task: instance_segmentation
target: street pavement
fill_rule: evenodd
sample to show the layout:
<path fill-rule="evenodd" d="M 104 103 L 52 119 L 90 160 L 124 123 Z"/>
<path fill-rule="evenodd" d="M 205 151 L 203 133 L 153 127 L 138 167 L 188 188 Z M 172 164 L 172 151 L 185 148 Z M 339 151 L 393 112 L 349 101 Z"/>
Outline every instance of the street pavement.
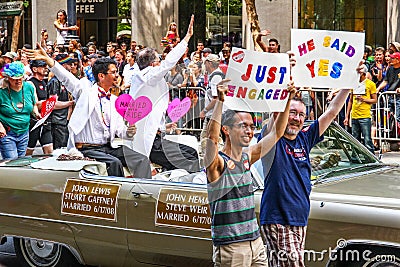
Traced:
<path fill-rule="evenodd" d="M 384 163 L 391 164 L 400 164 L 400 151 L 389 151 L 391 152 L 386 152 L 382 154 L 381 159 Z"/>
<path fill-rule="evenodd" d="M 10 238 L 9 237 L 7 241 L 4 245 L 0 245 L 0 267 L 16 267 L 20 266 L 17 260 L 16 260 L 12 239 Z M 392 150 L 391 152 L 386 152 L 381 155 L 381 158 L 382 162 L 389 164 L 400 164 L 400 151 L 393 152 Z M 42 152 L 41 150 L 38 146 L 35 150 L 34 154 L 41 154 Z"/>

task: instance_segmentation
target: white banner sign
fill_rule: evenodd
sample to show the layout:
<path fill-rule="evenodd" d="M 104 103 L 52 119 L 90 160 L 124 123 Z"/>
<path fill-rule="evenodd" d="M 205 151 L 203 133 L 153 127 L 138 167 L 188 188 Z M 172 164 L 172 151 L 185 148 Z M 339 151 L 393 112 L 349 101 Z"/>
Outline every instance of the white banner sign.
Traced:
<path fill-rule="evenodd" d="M 334 88 L 355 88 L 358 86 L 359 76 L 356 70 L 359 63 L 363 58 L 365 34 L 356 32 L 329 31 L 304 29 L 291 29 L 291 50 L 295 53 L 296 65 L 292 70 L 292 74 L 295 85 L 299 87 Z"/>
<path fill-rule="evenodd" d="M 238 48 L 233 48 L 228 67 L 226 78 L 231 80 L 228 84 L 229 91 L 225 99 L 224 105 L 229 109 L 253 112 L 281 112 L 284 110 L 289 94 L 287 90 L 287 86 L 290 80 L 290 71 L 289 56 L 286 54 L 276 54 L 252 51 Z"/>

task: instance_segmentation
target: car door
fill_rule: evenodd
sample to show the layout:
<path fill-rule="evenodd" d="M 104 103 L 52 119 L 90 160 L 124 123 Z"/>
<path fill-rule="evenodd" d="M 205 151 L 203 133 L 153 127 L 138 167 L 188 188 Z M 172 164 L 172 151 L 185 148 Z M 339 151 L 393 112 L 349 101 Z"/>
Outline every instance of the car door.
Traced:
<path fill-rule="evenodd" d="M 147 263 L 174 266 L 212 266 L 212 245 L 210 228 L 211 222 L 207 197 L 207 190 L 205 185 L 143 179 L 136 179 L 127 203 L 127 223 L 129 250 L 137 261 Z"/>
<path fill-rule="evenodd" d="M 61 211 L 62 215 L 74 231 L 75 240 L 81 252 L 82 256 L 88 265 L 117 266 L 133 266 L 130 263 L 133 259 L 128 249 L 126 228 L 126 208 L 127 198 L 131 192 L 132 184 L 129 179 L 124 178 L 100 176 L 85 173 L 80 177 L 67 179 L 62 198 Z"/>

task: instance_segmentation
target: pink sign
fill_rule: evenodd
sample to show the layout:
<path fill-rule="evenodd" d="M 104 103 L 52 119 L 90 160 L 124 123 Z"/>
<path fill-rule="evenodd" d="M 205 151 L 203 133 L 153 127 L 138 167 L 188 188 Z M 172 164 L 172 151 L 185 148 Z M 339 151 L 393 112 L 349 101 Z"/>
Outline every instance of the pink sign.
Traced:
<path fill-rule="evenodd" d="M 57 95 L 52 95 L 51 97 L 43 102 L 41 108 L 41 116 L 42 118 L 46 116 L 51 113 L 54 109 L 57 99 Z"/>
<path fill-rule="evenodd" d="M 181 102 L 179 98 L 175 98 L 169 105 L 167 111 L 169 118 L 173 121 L 171 122 L 175 122 L 177 121 L 188 112 L 191 106 L 191 100 L 189 97 L 185 97 Z"/>
<path fill-rule="evenodd" d="M 118 113 L 131 125 L 142 119 L 148 115 L 152 110 L 152 103 L 149 98 L 145 96 L 141 96 L 136 99 L 137 100 L 133 99 L 131 95 L 127 94 L 122 94 L 116 99 L 115 106 Z"/>

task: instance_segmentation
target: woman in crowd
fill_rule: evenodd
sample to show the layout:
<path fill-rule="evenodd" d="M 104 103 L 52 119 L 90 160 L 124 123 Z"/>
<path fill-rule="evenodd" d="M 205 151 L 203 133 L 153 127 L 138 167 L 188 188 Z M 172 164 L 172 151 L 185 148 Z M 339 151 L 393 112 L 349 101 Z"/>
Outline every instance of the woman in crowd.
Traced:
<path fill-rule="evenodd" d="M 202 73 L 202 62 L 196 62 L 198 63 L 191 62 L 188 66 L 184 73 L 184 80 L 182 84 L 182 87 L 204 87 L 204 76 Z"/>
<path fill-rule="evenodd" d="M 192 103 L 191 108 L 188 113 L 187 117 L 186 126 L 188 128 L 201 128 L 201 123 L 199 114 L 200 114 L 202 107 L 204 107 L 205 96 L 204 85 L 204 76 L 202 72 L 202 61 L 195 63 L 191 62 L 187 68 L 184 72 L 184 80 L 181 87 L 198 87 L 198 89 L 192 89 L 186 90 L 186 95 L 191 99 Z M 197 133 L 191 133 L 197 136 Z"/>
<path fill-rule="evenodd" d="M 169 25 L 168 30 L 165 37 L 167 39 L 169 44 L 171 44 L 173 40 L 180 40 L 179 34 L 177 28 L 177 24 L 175 22 L 171 22 Z"/>
<path fill-rule="evenodd" d="M 80 44 L 75 40 L 70 40 L 69 43 L 68 48 L 68 52 L 71 53 L 76 53 L 79 61 L 83 60 L 82 59 L 83 54 L 80 48 Z"/>
<path fill-rule="evenodd" d="M 35 88 L 33 83 L 23 81 L 24 73 L 24 66 L 21 62 L 17 61 L 5 66 L 2 73 L 5 78 L 6 84 L 5 88 L 0 89 L 0 151 L 3 159 L 13 159 L 19 157 L 24 156 L 28 144 L 29 136 L 29 123 L 31 114 L 37 118 L 41 118 L 36 105 L 37 99 L 35 92 Z"/>
<path fill-rule="evenodd" d="M 77 30 L 80 28 L 79 27 L 75 25 L 71 26 L 68 26 L 67 19 L 67 15 L 65 10 L 60 9 L 57 13 L 57 17 L 55 21 L 54 20 L 54 25 L 57 31 L 57 45 L 64 45 L 65 43 L 65 38 L 68 34 L 68 31 L 71 30 Z"/>
<path fill-rule="evenodd" d="M 42 47 L 46 47 L 47 46 L 48 36 L 49 38 L 48 34 L 47 29 L 44 29 L 44 27 L 41 31 L 41 37 L 40 44 Z"/>
<path fill-rule="evenodd" d="M 97 50 L 96 45 L 92 44 L 93 45 L 89 45 L 88 48 L 88 53 L 89 55 L 96 54 Z"/>

